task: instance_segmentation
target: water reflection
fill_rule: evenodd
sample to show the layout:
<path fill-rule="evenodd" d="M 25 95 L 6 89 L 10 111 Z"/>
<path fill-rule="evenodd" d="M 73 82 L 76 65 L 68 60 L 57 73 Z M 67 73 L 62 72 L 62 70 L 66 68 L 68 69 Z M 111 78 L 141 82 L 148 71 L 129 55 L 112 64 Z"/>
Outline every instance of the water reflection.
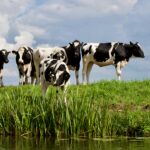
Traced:
<path fill-rule="evenodd" d="M 66 139 L 54 140 L 50 138 L 42 139 L 43 138 L 38 139 L 30 138 L 19 137 L 21 138 L 7 137 L 0 137 L 0 150 L 142 150 L 149 150 L 150 144 L 150 139 L 124 139 L 104 139 L 106 140 L 98 139 L 89 139 L 91 140 L 83 139 L 71 139 L 73 140 Z"/>

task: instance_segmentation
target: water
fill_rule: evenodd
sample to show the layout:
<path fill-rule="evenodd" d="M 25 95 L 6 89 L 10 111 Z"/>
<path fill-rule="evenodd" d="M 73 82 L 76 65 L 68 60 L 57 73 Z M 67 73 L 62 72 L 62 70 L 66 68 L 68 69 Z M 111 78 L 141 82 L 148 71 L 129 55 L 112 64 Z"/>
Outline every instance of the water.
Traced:
<path fill-rule="evenodd" d="M 45 139 L 40 139 L 26 138 L 20 137 L 22 138 L 4 137 L 0 137 L 0 150 L 149 150 L 150 148 L 150 140 L 149 138 L 143 139 L 144 138 L 132 139 L 126 139 L 128 138 L 120 139 L 103 139 L 105 140 L 99 139 L 89 139 L 91 140 L 83 139 L 74 139 L 70 140 L 66 139 L 54 140 L 49 138 Z"/>

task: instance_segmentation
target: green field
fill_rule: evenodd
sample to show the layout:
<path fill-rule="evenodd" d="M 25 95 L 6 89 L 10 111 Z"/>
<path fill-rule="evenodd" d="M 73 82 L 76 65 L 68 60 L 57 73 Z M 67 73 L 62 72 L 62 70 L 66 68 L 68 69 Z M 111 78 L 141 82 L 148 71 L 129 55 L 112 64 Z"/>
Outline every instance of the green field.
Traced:
<path fill-rule="evenodd" d="M 59 98 L 56 100 L 55 88 L 50 87 L 48 92 L 45 98 L 42 97 L 41 92 L 40 86 L 32 86 L 32 85 L 12 87 L 12 86 L 0 88 L 0 134 L 5 135 L 32 136 L 39 136 L 62 137 L 95 137 L 118 136 L 150 136 L 150 83 L 149 79 L 144 81 L 130 81 L 126 82 L 112 81 L 103 81 L 87 85 L 79 85 L 81 86 L 70 85 L 68 88 L 67 100 L 67 104 L 64 103 L 63 96 L 64 96 L 62 92 L 60 92 Z"/>

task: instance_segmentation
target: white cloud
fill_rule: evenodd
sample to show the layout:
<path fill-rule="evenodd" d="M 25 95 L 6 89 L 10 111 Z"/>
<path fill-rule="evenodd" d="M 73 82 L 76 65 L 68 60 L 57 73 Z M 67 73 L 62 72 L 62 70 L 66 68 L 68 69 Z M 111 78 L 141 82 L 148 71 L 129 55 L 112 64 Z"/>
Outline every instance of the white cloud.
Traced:
<path fill-rule="evenodd" d="M 1 0 L 0 5 L 0 12 L 1 14 L 5 14 L 9 15 L 9 18 L 15 17 L 24 13 L 32 6 L 35 4 L 35 0 L 30 1 L 32 0 Z"/>
<path fill-rule="evenodd" d="M 27 12 L 34 4 L 35 0 L 32 1 L 28 0 L 20 0 L 22 1 L 16 0 L 1 0 L 0 7 L 0 48 L 12 49 L 17 45 L 21 44 L 22 42 L 25 43 L 30 44 L 30 45 L 34 43 L 34 41 L 32 35 L 29 34 L 31 33 L 25 33 L 23 29 L 20 34 L 20 36 L 17 35 L 20 29 L 15 27 L 16 21 L 19 18 L 26 14 L 27 14 Z M 13 32 L 15 33 L 13 39 L 9 39 L 9 33 L 13 33 Z M 15 40 L 16 43 L 10 43 L 9 44 L 8 39 L 12 41 L 13 40 Z M 15 30 L 15 31 L 12 30 L 16 29 Z M 30 42 L 28 41 L 31 40 Z M 18 37 L 15 37 L 16 36 Z"/>
<path fill-rule="evenodd" d="M 15 39 L 16 45 L 15 43 L 16 47 L 19 47 L 21 45 L 25 45 L 32 46 L 35 42 L 34 37 L 30 32 L 24 31 L 20 31 L 20 35 L 16 36 Z"/>
<path fill-rule="evenodd" d="M 124 1 L 120 0 L 113 0 L 115 1 L 109 0 L 104 1 L 102 0 L 84 0 L 68 1 L 64 0 L 58 1 L 46 1 L 41 5 L 36 6 L 36 1 L 24 0 L 20 1 L 16 0 L 2 0 L 0 7 L 0 21 L 0 28 L 3 30 L 0 30 L 0 36 L 6 39 L 13 40 L 19 44 L 27 43 L 31 45 L 35 43 L 39 38 L 44 40 L 49 39 L 53 41 L 53 39 L 64 40 L 64 38 L 70 38 L 74 33 L 70 31 L 71 27 L 67 27 L 67 25 L 75 23 L 89 18 L 98 17 L 103 17 L 107 14 L 112 15 L 112 13 L 119 14 L 125 14 L 133 8 L 139 0 L 128 0 Z M 29 33 L 21 36 L 18 41 L 18 32 L 23 32 L 25 31 Z M 13 39 L 9 39 L 9 33 L 13 33 L 15 38 Z M 30 33 L 30 38 L 23 38 L 22 36 L 29 36 Z M 123 25 L 117 23 L 118 26 L 123 27 Z M 32 40 L 34 36 L 34 41 Z M 123 31 L 123 28 L 120 29 Z M 28 41 L 31 40 L 31 42 Z"/>
<path fill-rule="evenodd" d="M 33 34 L 37 37 L 44 36 L 42 35 L 46 34 L 46 32 L 44 28 L 41 28 L 37 26 L 26 24 L 18 24 L 18 30 L 23 31 L 24 30 L 30 32 L 30 35 L 32 33 Z"/>
<path fill-rule="evenodd" d="M 96 33 L 102 34 L 105 31 L 107 37 L 107 34 L 110 34 L 106 32 L 105 29 L 110 32 L 115 32 L 116 36 L 120 35 L 124 37 L 122 39 L 127 38 L 126 31 L 124 27 L 124 23 L 126 19 L 126 17 L 138 3 L 138 0 L 128 0 L 124 1 L 120 0 L 105 0 L 107 1 L 101 0 L 75 0 L 77 1 L 69 0 L 71 1 L 63 0 L 52 0 L 44 1 L 41 5 L 37 5 L 36 0 L 31 1 L 29 0 L 24 0 L 20 1 L 16 0 L 2 0 L 0 7 L 0 22 L 0 26 L 2 30 L 0 30 L 0 36 L 5 39 L 5 46 L 7 41 L 11 41 L 13 45 L 26 44 L 32 45 L 36 43 L 38 46 L 38 42 L 41 41 L 46 44 L 49 42 L 48 45 L 54 42 L 60 43 L 67 40 L 75 38 L 79 36 L 84 36 L 79 34 L 83 34 L 82 31 L 78 33 L 78 28 L 83 28 L 84 33 L 87 26 L 83 27 L 83 23 L 78 27 L 79 24 L 85 20 L 86 23 L 94 20 L 93 18 L 96 18 L 91 27 L 91 29 L 87 29 L 87 34 L 91 30 L 93 30 L 93 35 L 97 27 L 98 32 Z M 13 33 L 14 36 L 9 37 L 9 33 Z M 99 27 L 95 24 L 99 23 Z M 107 29 L 110 25 L 111 29 Z M 100 31 L 101 27 L 104 30 Z M 96 35 L 100 38 L 102 36 Z M 121 18 L 117 18 L 118 15 Z M 18 33 L 20 34 L 18 38 Z M 26 33 L 22 33 L 25 31 Z"/>
<path fill-rule="evenodd" d="M 1 37 L 0 38 L 0 49 L 7 49 L 9 51 L 13 49 L 14 47 L 14 45 L 10 43 L 7 42 L 5 38 Z"/>
<path fill-rule="evenodd" d="M 48 3 L 46 7 L 51 6 L 49 10 L 54 13 L 56 13 L 61 12 L 59 13 L 64 14 L 68 13 L 68 14 L 72 13 L 73 16 L 78 15 L 78 17 L 85 17 L 85 15 L 101 15 L 107 13 L 128 13 L 135 5 L 138 1 L 139 0 L 128 0 L 124 1 L 120 0 L 91 0 L 76 0 L 75 2 L 71 1 L 70 2 L 66 2 L 66 0 L 65 0 L 61 3 L 57 2 L 51 4 L 51 2 Z"/>
<path fill-rule="evenodd" d="M 1 15 L 0 13 L 0 36 L 6 36 L 10 28 L 9 22 L 8 15 L 4 14 L 6 15 Z"/>
<path fill-rule="evenodd" d="M 0 38 L 0 49 L 7 49 L 8 51 L 12 51 L 11 50 L 19 48 L 21 45 L 25 45 L 32 46 L 34 44 L 35 44 L 34 36 L 30 33 L 26 31 L 21 31 L 19 35 L 15 36 L 14 39 L 15 43 L 8 43 L 5 38 L 1 37 Z"/>

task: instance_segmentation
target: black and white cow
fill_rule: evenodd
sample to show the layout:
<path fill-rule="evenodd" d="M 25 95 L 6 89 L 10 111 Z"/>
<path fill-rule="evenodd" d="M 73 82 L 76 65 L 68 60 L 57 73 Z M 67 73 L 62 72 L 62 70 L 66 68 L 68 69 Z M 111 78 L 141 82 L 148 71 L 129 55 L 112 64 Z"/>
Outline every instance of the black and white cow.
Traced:
<path fill-rule="evenodd" d="M 43 59 L 47 58 L 51 58 L 59 60 L 62 60 L 63 62 L 67 62 L 67 56 L 65 51 L 64 48 L 59 47 L 55 47 L 43 48 L 39 47 L 41 48 L 37 48 L 33 54 L 34 62 L 36 71 L 37 83 L 40 83 L 40 63 Z"/>
<path fill-rule="evenodd" d="M 33 60 L 33 51 L 30 47 L 24 46 L 23 46 L 19 48 L 18 51 L 13 50 L 12 53 L 14 53 L 16 56 L 16 62 L 18 67 L 19 75 L 19 84 L 23 85 L 24 84 L 28 84 L 29 82 L 29 78 L 31 78 L 31 83 L 33 84 L 36 77 L 35 70 L 35 68 Z"/>
<path fill-rule="evenodd" d="M 76 83 L 78 86 L 79 82 L 79 72 L 80 66 L 81 56 L 81 52 L 80 54 L 81 48 L 83 43 L 80 43 L 80 41 L 76 40 L 74 41 L 67 46 L 63 47 L 65 50 L 67 54 L 68 61 L 67 64 L 69 68 L 69 70 L 71 70 L 75 71 Z"/>
<path fill-rule="evenodd" d="M 79 72 L 81 56 L 80 51 L 82 45 L 83 44 L 79 42 L 81 41 L 76 40 L 71 43 L 70 42 L 67 46 L 61 47 L 57 47 L 41 48 L 37 48 L 37 49 L 34 53 L 33 58 L 34 56 L 34 62 L 36 70 L 36 74 L 38 83 L 39 83 L 39 65 L 41 60 L 48 57 L 51 58 L 61 60 L 66 63 L 70 71 L 71 70 L 75 70 L 76 82 L 78 85 L 79 83 Z"/>
<path fill-rule="evenodd" d="M 8 54 L 11 52 L 9 52 L 5 49 L 1 49 L 3 50 L 0 50 L 0 86 L 4 86 L 3 81 L 3 69 L 4 63 L 8 63 L 9 62 L 8 58 Z"/>
<path fill-rule="evenodd" d="M 51 85 L 54 86 L 56 86 L 57 93 L 55 94 L 58 94 L 58 88 L 62 88 L 64 91 L 65 93 L 66 91 L 66 89 L 69 81 L 70 75 L 69 70 L 66 64 L 66 62 L 65 64 L 62 60 L 47 58 L 43 59 L 40 63 L 40 75 L 42 91 L 43 95 L 45 95 L 48 87 Z M 65 97 L 65 103 L 66 101 L 66 95 Z"/>
<path fill-rule="evenodd" d="M 83 83 L 85 83 L 85 76 L 86 74 L 87 83 L 89 83 L 89 77 L 93 64 L 95 64 L 101 67 L 109 65 L 113 65 L 115 66 L 117 75 L 119 80 L 121 79 L 121 69 L 128 63 L 130 58 L 133 57 L 139 57 L 144 58 L 144 53 L 138 43 L 133 43 L 131 42 L 128 44 L 116 42 L 112 42 L 114 43 L 87 43 L 83 45 L 82 50 L 83 65 L 82 74 Z"/>

